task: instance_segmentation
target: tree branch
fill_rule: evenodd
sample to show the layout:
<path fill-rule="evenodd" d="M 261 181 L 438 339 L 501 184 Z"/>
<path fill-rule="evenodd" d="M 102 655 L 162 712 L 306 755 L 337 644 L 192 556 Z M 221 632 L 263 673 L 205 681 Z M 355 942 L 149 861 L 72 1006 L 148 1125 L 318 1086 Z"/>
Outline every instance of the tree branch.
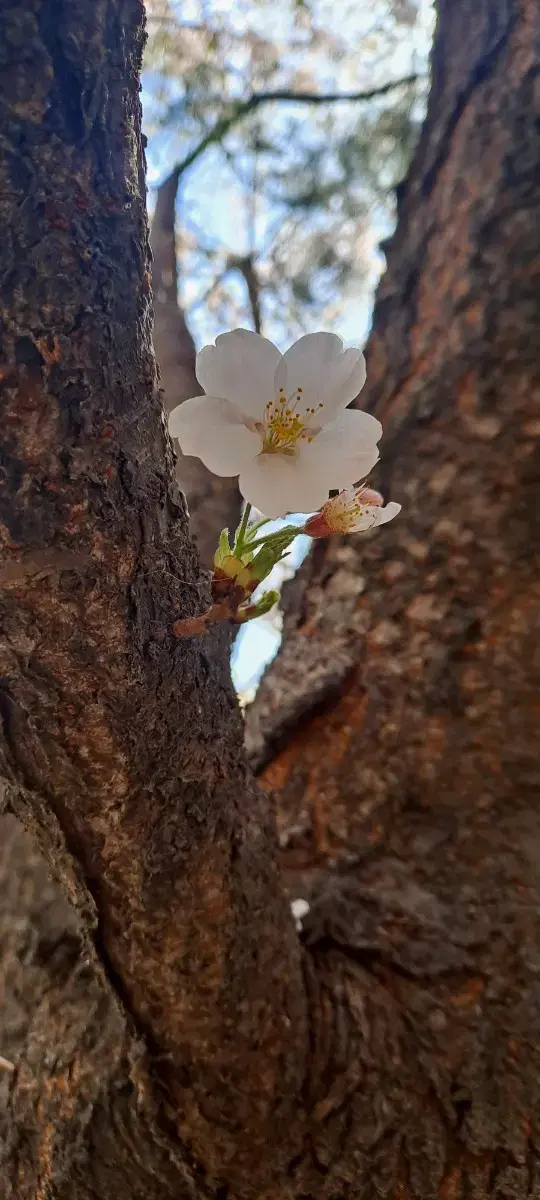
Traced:
<path fill-rule="evenodd" d="M 301 93 L 288 89 L 268 90 L 254 93 L 245 100 L 234 102 L 230 107 L 229 112 L 220 117 L 197 146 L 191 151 L 175 166 L 168 179 L 173 178 L 178 182 L 181 177 L 210 146 L 220 142 L 227 133 L 245 117 L 264 105 L 276 102 L 316 105 L 339 103 L 350 103 L 367 102 L 385 95 L 396 89 L 416 83 L 423 76 L 414 73 L 397 80 L 389 81 L 385 84 L 374 88 L 355 92 Z"/>
<path fill-rule="evenodd" d="M 195 373 L 196 351 L 194 342 L 178 300 L 178 268 L 175 229 L 176 219 L 177 179 L 171 174 L 159 188 L 151 226 L 152 274 L 154 301 L 154 345 L 164 391 L 165 408 L 168 412 L 202 390 Z M 220 530 L 225 526 L 235 528 L 240 514 L 240 499 L 236 480 L 213 476 L 197 458 L 183 455 L 177 448 L 176 472 L 178 481 L 188 500 L 191 526 L 204 564 L 210 567 Z"/>
<path fill-rule="evenodd" d="M 262 317 L 260 299 L 260 284 L 257 274 L 253 253 L 245 256 L 230 256 L 228 262 L 229 269 L 238 271 L 243 277 L 247 290 L 254 330 L 260 335 L 262 328 Z"/>

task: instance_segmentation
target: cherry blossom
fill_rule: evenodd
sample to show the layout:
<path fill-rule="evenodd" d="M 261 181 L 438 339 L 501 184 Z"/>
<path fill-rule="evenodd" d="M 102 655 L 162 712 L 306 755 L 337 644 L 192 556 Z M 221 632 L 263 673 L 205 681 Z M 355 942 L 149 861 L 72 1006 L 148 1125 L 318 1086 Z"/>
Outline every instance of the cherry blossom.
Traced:
<path fill-rule="evenodd" d="M 308 518 L 303 531 L 313 538 L 324 537 L 334 533 L 348 534 L 366 531 L 392 520 L 401 510 L 401 505 L 395 502 L 390 502 L 384 507 L 382 494 L 372 489 L 362 487 L 346 489 L 327 501 L 319 512 Z"/>
<path fill-rule="evenodd" d="M 292 512 L 310 512 L 324 505 L 330 491 L 367 476 L 379 458 L 377 444 L 383 431 L 379 422 L 366 412 L 346 408 L 362 389 L 366 376 L 364 356 L 359 349 L 345 349 L 341 338 L 328 332 L 304 335 L 283 356 L 271 341 L 241 328 L 217 337 L 215 346 L 205 346 L 197 356 L 196 376 L 206 394 L 187 400 L 170 413 L 169 429 L 184 454 L 198 456 L 215 475 L 239 477 L 239 488 L 246 501 L 270 519 Z"/>

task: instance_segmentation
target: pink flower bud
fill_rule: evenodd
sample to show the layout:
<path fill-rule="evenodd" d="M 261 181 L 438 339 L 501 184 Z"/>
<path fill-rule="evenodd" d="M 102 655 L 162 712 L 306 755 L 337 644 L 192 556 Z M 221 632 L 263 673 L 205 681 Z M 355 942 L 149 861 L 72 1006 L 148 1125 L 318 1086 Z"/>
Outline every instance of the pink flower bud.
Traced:
<path fill-rule="evenodd" d="M 330 536 L 335 530 L 328 524 L 325 515 L 325 509 L 323 509 L 307 519 L 304 529 L 305 533 L 314 538 L 318 538 Z"/>
<path fill-rule="evenodd" d="M 384 502 L 383 497 L 378 491 L 368 488 L 364 488 L 355 494 L 357 502 L 361 504 L 379 507 L 383 505 Z"/>

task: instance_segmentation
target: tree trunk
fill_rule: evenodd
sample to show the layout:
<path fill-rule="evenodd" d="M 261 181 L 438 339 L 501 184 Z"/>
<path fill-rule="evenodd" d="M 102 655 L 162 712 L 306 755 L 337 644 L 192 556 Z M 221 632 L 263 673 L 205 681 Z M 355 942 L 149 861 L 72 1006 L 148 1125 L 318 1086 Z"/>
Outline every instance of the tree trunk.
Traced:
<path fill-rule="evenodd" d="M 63 968 L 69 979 L 66 993 L 59 991 L 57 971 L 47 983 L 11 1093 L 15 1127 L 6 1152 L 6 1186 L 15 1197 L 176 1196 L 197 1183 L 239 1178 L 260 1193 L 300 1148 L 293 1113 L 305 1061 L 305 1005 L 298 940 L 279 882 L 270 810 L 250 783 L 243 760 L 243 731 L 228 672 L 228 637 L 210 643 L 175 639 L 170 630 L 177 616 L 197 614 L 209 599 L 189 533 L 184 502 L 173 482 L 173 464 L 157 389 L 151 342 L 149 263 L 138 91 L 143 12 L 140 0 L 26 1 L 3 9 L 0 36 L 6 139 L 0 185 L 2 229 L 7 232 L 2 265 L 2 453 L 0 604 L 0 770 L 6 800 L 16 816 L 35 831 L 54 871 L 80 913 L 90 962 L 99 965 L 91 986 L 73 952 Z M 81 990 L 88 993 L 96 1018 L 79 1016 Z M 264 1155 L 269 1136 L 276 1150 Z"/>
<path fill-rule="evenodd" d="M 167 413 L 190 397 L 200 394 L 202 390 L 195 376 L 195 345 L 178 302 L 178 270 L 175 235 L 176 209 L 179 175 L 176 169 L 159 188 L 151 227 L 152 277 L 155 314 L 153 340 L 164 393 L 164 402 Z M 240 514 L 240 498 L 236 479 L 220 478 L 211 474 L 199 459 L 177 453 L 177 480 L 188 499 L 191 530 L 195 537 L 203 564 L 211 566 L 219 534 L 224 525 L 232 530 L 237 526 Z"/>
<path fill-rule="evenodd" d="M 409 177 L 401 191 L 398 229 L 387 250 L 388 268 L 380 288 L 368 350 L 367 405 L 384 423 L 379 484 L 404 510 L 392 524 L 367 536 L 319 543 L 287 594 L 283 650 L 264 680 L 249 720 L 249 745 L 265 786 L 276 789 L 283 865 L 290 887 L 313 903 L 303 932 L 315 956 L 341 950 L 381 997 L 375 1029 L 354 995 L 365 1058 L 352 1115 L 341 1090 L 328 1123 L 341 1128 L 349 1167 L 356 1140 L 356 1181 L 344 1195 L 478 1197 L 538 1195 L 540 993 L 538 988 L 540 587 L 538 482 L 540 462 L 540 7 L 522 0 L 500 5 L 440 0 L 428 116 Z M 323 1195 L 341 1194 L 326 1176 Z"/>
<path fill-rule="evenodd" d="M 319 545 L 289 593 L 285 646 L 253 714 L 250 742 L 266 788 L 276 789 L 282 864 L 289 893 L 310 898 L 301 959 L 280 890 L 269 809 L 243 770 L 240 730 L 226 674 L 226 647 L 171 639 L 173 617 L 198 611 L 204 588 L 171 478 L 171 461 L 156 400 L 147 316 L 145 227 L 136 95 L 140 8 L 134 0 L 53 6 L 49 0 L 11 7 L 0 36 L 20 60 L 13 80 L 4 71 L 13 152 L 5 159 L 2 224 L 13 240 L 0 291 L 6 322 L 2 406 L 5 480 L 0 502 L 4 549 L 0 576 L 2 737 L 0 762 L 9 804 L 37 835 L 63 886 L 78 907 L 85 936 L 55 939 L 53 910 L 31 911 L 34 937 L 26 951 L 36 997 L 10 1090 L 2 1182 L 9 1200 L 218 1198 L 264 1200 L 538 1196 L 539 1082 L 537 725 L 538 542 L 534 536 L 540 380 L 537 351 L 540 261 L 538 225 L 540 11 L 526 0 L 500 5 L 440 0 L 428 118 L 406 187 L 375 316 L 368 363 L 369 405 L 385 422 L 382 485 L 405 504 L 402 518 L 372 537 Z"/>

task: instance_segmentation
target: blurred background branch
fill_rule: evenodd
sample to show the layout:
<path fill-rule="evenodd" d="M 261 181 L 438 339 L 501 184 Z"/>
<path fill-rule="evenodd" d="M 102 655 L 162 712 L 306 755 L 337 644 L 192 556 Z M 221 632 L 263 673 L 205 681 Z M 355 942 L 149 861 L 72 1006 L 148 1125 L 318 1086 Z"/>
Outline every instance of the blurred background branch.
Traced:
<path fill-rule="evenodd" d="M 415 84 L 426 77 L 413 73 L 403 78 L 389 81 L 381 86 L 357 92 L 334 92 L 324 93 L 296 92 L 290 89 L 277 89 L 273 91 L 254 93 L 245 100 L 236 102 L 215 124 L 197 146 L 186 155 L 184 159 L 175 165 L 171 173 L 179 181 L 181 177 L 209 147 L 220 142 L 241 120 L 263 105 L 282 102 L 293 104 L 321 105 L 325 104 L 366 102 L 386 95 L 395 89 L 406 87 Z M 213 103 L 220 103 L 216 96 Z"/>

